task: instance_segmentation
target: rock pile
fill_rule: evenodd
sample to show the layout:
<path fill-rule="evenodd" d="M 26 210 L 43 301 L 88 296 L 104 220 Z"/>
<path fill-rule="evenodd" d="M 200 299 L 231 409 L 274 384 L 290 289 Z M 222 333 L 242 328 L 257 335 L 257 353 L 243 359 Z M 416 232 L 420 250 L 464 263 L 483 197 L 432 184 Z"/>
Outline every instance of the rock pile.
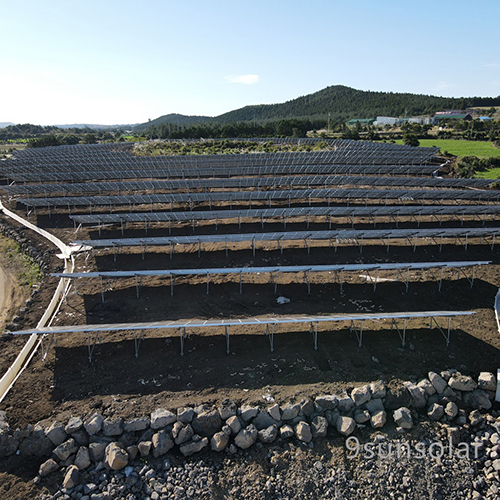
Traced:
<path fill-rule="evenodd" d="M 481 411 L 491 409 L 496 387 L 496 379 L 492 373 L 481 373 L 477 381 L 452 369 L 440 373 L 430 372 L 424 380 L 395 384 L 376 381 L 340 394 L 325 394 L 282 405 L 274 404 L 266 408 L 255 405 L 244 404 L 240 406 L 228 399 L 215 406 L 182 407 L 174 411 L 164 408 L 157 408 L 148 415 L 125 420 L 119 416 L 105 417 L 97 412 L 84 417 L 74 416 L 66 422 L 56 421 L 46 428 L 38 424 L 21 430 L 11 430 L 4 412 L 0 413 L 0 459 L 15 454 L 40 462 L 38 481 L 58 470 L 64 471 L 63 487 L 69 490 L 78 485 L 81 471 L 88 470 L 129 471 L 128 479 L 132 473 L 130 468 L 136 459 L 160 459 L 176 448 L 185 458 L 205 450 L 234 454 L 241 450 L 246 450 L 259 442 L 261 446 L 295 438 L 297 443 L 310 444 L 317 438 L 325 437 L 330 430 L 338 436 L 349 436 L 358 428 L 380 429 L 388 422 L 395 424 L 399 433 L 403 434 L 419 421 L 428 420 L 449 426 L 482 429 L 486 424 Z M 500 441 L 497 430 L 484 435 L 491 445 L 490 462 L 487 466 L 488 474 L 497 477 L 500 470 Z"/>
<path fill-rule="evenodd" d="M 5 223 L 0 223 L 0 233 L 6 237 L 14 241 L 19 245 L 23 252 L 32 258 L 40 267 L 44 272 L 48 272 L 50 269 L 50 254 L 53 252 L 42 252 L 30 243 L 29 239 L 24 237 L 24 228 L 15 229 Z"/>

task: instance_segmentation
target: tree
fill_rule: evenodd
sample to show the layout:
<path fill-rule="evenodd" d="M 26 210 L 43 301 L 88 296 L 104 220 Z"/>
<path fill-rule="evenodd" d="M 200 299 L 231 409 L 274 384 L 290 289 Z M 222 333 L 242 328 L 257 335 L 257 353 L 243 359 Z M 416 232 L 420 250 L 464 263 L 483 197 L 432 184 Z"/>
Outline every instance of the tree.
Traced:
<path fill-rule="evenodd" d="M 470 178 L 474 176 L 477 172 L 484 169 L 484 164 L 482 160 L 475 156 L 465 156 L 459 160 L 456 164 L 456 170 L 457 174 L 461 177 Z"/>
<path fill-rule="evenodd" d="M 490 117 L 492 117 L 496 112 L 496 108 L 493 106 L 491 107 L 486 111 L 486 115 Z"/>
<path fill-rule="evenodd" d="M 98 141 L 97 140 L 94 134 L 90 133 L 88 133 L 84 135 L 82 139 L 83 144 L 94 144 Z"/>
<path fill-rule="evenodd" d="M 55 135 L 51 134 L 49 135 L 45 135 L 41 137 L 28 140 L 27 147 L 30 148 L 44 147 L 53 146 L 58 146 L 61 144 L 58 138 Z"/>
<path fill-rule="evenodd" d="M 410 146 L 417 147 L 421 144 L 420 143 L 416 135 L 411 133 L 405 133 L 403 136 L 403 143 Z"/>

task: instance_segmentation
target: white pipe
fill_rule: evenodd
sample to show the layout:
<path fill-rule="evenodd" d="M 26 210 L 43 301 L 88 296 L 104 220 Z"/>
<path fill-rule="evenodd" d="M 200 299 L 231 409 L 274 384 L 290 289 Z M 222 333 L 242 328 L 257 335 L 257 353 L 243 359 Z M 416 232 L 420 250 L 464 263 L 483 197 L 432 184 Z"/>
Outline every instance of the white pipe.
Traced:
<path fill-rule="evenodd" d="M 2 402 L 24 369 L 29 363 L 38 349 L 41 343 L 41 339 L 34 333 L 29 339 L 7 371 L 0 380 L 0 402 Z M 74 260 L 70 248 L 55 236 L 27 221 L 13 212 L 5 208 L 0 200 L 0 208 L 6 216 L 10 217 L 25 226 L 43 236 L 59 248 L 65 261 L 65 272 L 72 272 L 74 268 Z M 50 325 L 54 311 L 62 299 L 69 285 L 70 280 L 65 278 L 61 278 L 52 298 L 51 301 L 37 325 L 38 328 Z"/>
<path fill-rule="evenodd" d="M 500 305 L 500 288 L 497 293 L 495 298 L 494 307 L 497 324 L 497 326 L 500 334 L 500 311 L 499 313 Z"/>

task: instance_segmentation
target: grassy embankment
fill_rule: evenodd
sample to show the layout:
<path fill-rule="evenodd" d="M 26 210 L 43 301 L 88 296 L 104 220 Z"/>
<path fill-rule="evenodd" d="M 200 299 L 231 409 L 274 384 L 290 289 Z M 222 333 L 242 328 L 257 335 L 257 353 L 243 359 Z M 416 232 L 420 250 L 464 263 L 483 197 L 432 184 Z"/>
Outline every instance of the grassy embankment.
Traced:
<path fill-rule="evenodd" d="M 500 148 L 495 147 L 493 143 L 484 141 L 432 139 L 419 139 L 420 146 L 425 147 L 435 146 L 441 148 L 442 152 L 446 151 L 458 157 L 471 156 L 475 156 L 481 159 L 495 157 L 500 157 Z M 492 179 L 500 178 L 500 168 L 494 168 L 489 170 L 477 173 L 476 177 Z M 402 144 L 402 141 L 395 141 L 398 143 Z"/>
<path fill-rule="evenodd" d="M 0 264 L 6 272 L 8 272 L 17 278 L 18 284 L 23 287 L 31 287 L 42 279 L 42 273 L 40 268 L 34 260 L 23 252 L 17 243 L 2 236 L 0 236 Z"/>
<path fill-rule="evenodd" d="M 1 278 L 1 285 L 3 289 L 3 295 L 0 300 L 1 304 L 0 311 L 0 327 L 2 330 L 15 313 L 25 302 L 31 293 L 32 287 L 41 281 L 42 277 L 41 269 L 33 259 L 25 254 L 17 243 L 0 235 L 0 267 L 3 272 Z"/>

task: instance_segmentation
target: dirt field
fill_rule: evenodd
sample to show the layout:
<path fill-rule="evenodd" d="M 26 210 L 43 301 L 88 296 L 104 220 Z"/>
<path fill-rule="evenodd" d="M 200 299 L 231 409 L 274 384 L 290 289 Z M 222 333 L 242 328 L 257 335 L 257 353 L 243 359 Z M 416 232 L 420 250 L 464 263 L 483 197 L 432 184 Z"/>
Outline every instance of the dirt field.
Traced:
<path fill-rule="evenodd" d="M 222 329 L 190 331 L 181 357 L 179 331 L 147 331 L 136 359 L 133 332 L 104 333 L 94 351 L 92 364 L 88 360 L 86 334 L 58 335 L 56 348 L 51 348 L 45 365 L 38 354 L 0 407 L 6 409 L 12 426 L 23 425 L 61 414 L 83 414 L 96 407 L 126 415 L 141 415 L 160 405 L 174 408 L 184 404 L 219 401 L 229 396 L 238 401 L 264 401 L 263 396 L 270 394 L 279 402 L 323 392 L 338 390 L 378 378 L 386 380 L 420 378 L 432 369 L 458 368 L 465 373 L 497 370 L 500 342 L 492 306 L 500 281 L 500 248 L 472 241 L 467 248 L 447 242 L 439 253 L 439 247 L 421 241 L 415 250 L 402 242 L 391 244 L 389 253 L 384 246 L 365 244 L 362 250 L 348 245 L 340 246 L 336 252 L 326 244 L 311 248 L 310 253 L 299 245 L 284 248 L 283 254 L 273 246 L 258 248 L 254 257 L 248 246 L 230 247 L 227 258 L 224 248 L 204 247 L 199 258 L 195 248 L 177 251 L 170 260 L 168 249 L 154 249 L 143 257 L 139 250 L 115 257 L 108 251 L 78 256 L 77 270 L 154 269 L 313 264 L 472 260 L 492 260 L 492 265 L 478 269 L 473 289 L 466 279 L 446 273 L 441 293 L 435 279 L 422 273 L 411 276 L 408 294 L 402 282 L 386 281 L 378 283 L 376 290 L 361 277 L 349 274 L 342 293 L 332 274 L 313 275 L 310 295 L 301 275 L 279 276 L 276 294 L 267 274 L 244 278 L 243 293 L 239 293 L 238 278 L 212 277 L 208 296 L 205 278 L 178 279 L 172 297 L 169 279 L 152 278 L 144 281 L 137 299 L 135 280 L 116 280 L 105 284 L 105 302 L 101 301 L 101 286 L 98 280 L 79 280 L 72 288 L 53 325 L 92 323 L 134 322 L 198 318 L 241 318 L 266 315 L 317 314 L 435 310 L 476 310 L 475 316 L 453 319 L 450 347 L 439 331 L 420 319 L 409 323 L 406 346 L 403 350 L 397 333 L 389 324 L 365 323 L 361 349 L 354 332 L 349 331 L 348 324 L 320 325 L 318 351 L 314 350 L 308 324 L 301 329 L 283 326 L 276 329 L 273 353 L 263 326 L 231 328 L 230 355 L 226 355 L 226 341 Z M 19 327 L 34 327 L 58 280 L 46 276 L 42 289 Z M 38 216 L 38 224 L 48 227 L 68 243 L 75 237 L 68 218 L 62 215 Z M 5 371 L 25 340 L 16 336 L 0 344 L 0 370 Z M 128 228 L 124 237 L 142 236 L 145 229 Z M 97 237 L 97 231 L 82 229 L 77 238 Z M 121 235 L 120 228 L 101 232 L 103 238 Z M 238 232 L 238 225 L 219 226 L 219 231 Z M 174 229 L 172 234 L 190 234 L 192 226 Z M 259 231 L 261 224 L 247 224 L 241 231 Z M 289 304 L 277 305 L 276 298 L 281 295 L 291 299 Z M 282 230 L 282 224 L 266 224 L 266 231 Z M 150 228 L 148 235 L 165 234 L 165 228 Z M 298 222 L 288 227 L 304 230 L 306 224 Z M 54 257 L 54 270 L 61 270 L 63 264 Z M 326 229 L 326 224 L 316 224 L 315 229 Z M 348 221 L 340 221 L 339 227 L 348 226 Z M 393 273 L 382 278 L 395 279 Z M 47 245 L 38 238 L 37 245 Z"/>

